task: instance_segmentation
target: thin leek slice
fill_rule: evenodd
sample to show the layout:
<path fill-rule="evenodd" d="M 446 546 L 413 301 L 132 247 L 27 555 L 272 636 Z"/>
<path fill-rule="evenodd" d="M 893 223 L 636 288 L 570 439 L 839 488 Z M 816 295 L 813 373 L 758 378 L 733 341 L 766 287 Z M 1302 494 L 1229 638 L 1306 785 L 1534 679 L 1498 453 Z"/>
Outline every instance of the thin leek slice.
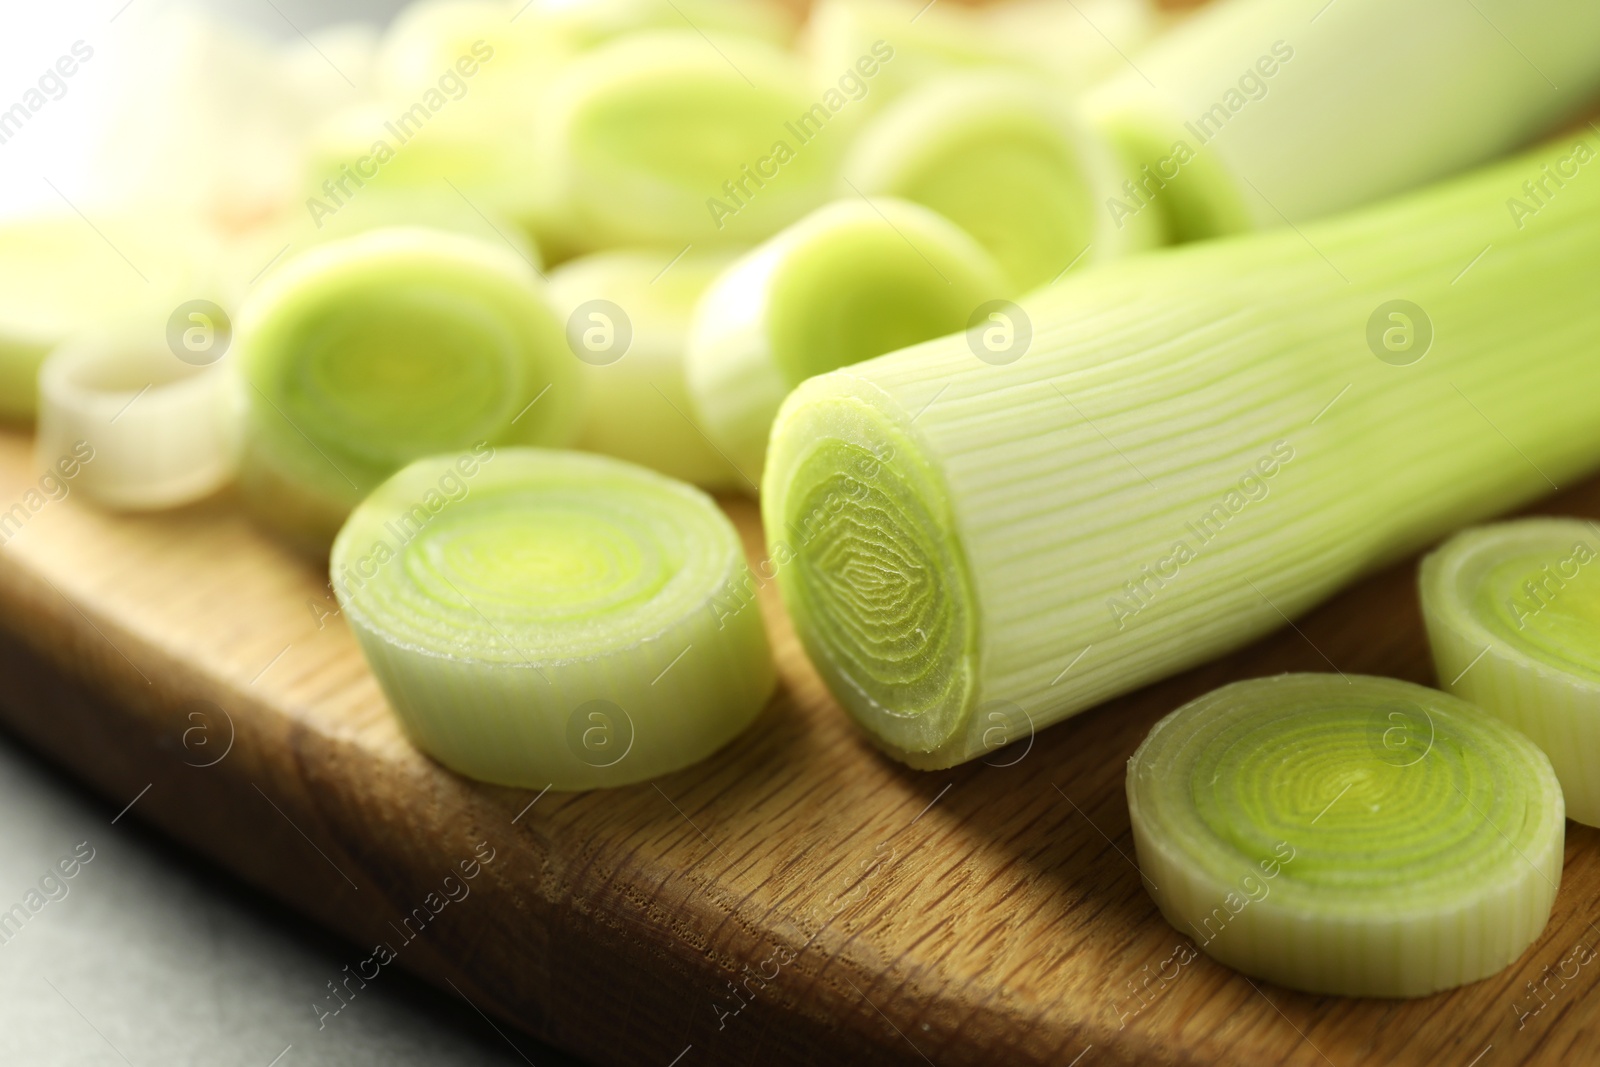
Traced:
<path fill-rule="evenodd" d="M 686 382 L 685 349 L 695 302 L 734 257 L 732 252 L 660 250 L 605 251 L 569 261 L 550 275 L 550 298 L 568 328 L 568 342 L 584 369 L 593 399 L 575 447 L 613 455 L 712 490 L 743 488 L 742 477 L 694 424 Z"/>
<path fill-rule="evenodd" d="M 1592 522 L 1574 519 L 1536 518 L 1478 528 L 1456 536 L 1424 561 L 1421 572 L 1422 604 L 1440 681 L 1449 691 L 1496 714 L 1531 738 L 1551 759 L 1566 795 L 1569 817 L 1588 825 L 1600 825 L 1600 576 L 1600 532 Z"/>
<path fill-rule="evenodd" d="M 628 463 L 588 454 L 483 446 L 457 455 L 419 460 L 393 477 L 357 508 L 335 542 L 330 564 L 336 595 L 390 703 L 418 747 L 461 774 L 500 784 L 569 790 L 621 785 L 668 773 L 707 757 L 749 725 L 774 690 L 775 676 L 760 611 L 734 594 L 751 580 L 738 534 L 715 503 L 698 490 Z"/>
<path fill-rule="evenodd" d="M 1126 152 L 1130 172 L 1125 194 L 1105 206 L 1123 220 L 1148 210 L 1165 217 L 1174 241 L 1314 219 L 1400 192 L 1494 157 L 1582 113 L 1600 86 L 1600 7 L 1584 0 L 1489 0 L 1463 5 L 1450 0 L 1340 2 L 1336 10 L 1308 12 L 1301 0 L 1228 0 L 1208 6 L 1157 40 L 1120 74 L 1092 92 L 1085 105 Z M 1506 192 L 1518 195 L 1522 178 Z"/>
<path fill-rule="evenodd" d="M 1011 74 L 987 72 L 942 78 L 909 92 L 875 117 L 861 133 L 843 167 L 844 186 L 868 195 L 887 195 L 919 203 L 947 217 L 982 243 L 1005 269 L 1016 293 L 1052 282 L 1073 264 L 1105 261 L 1158 243 L 1163 235 L 1154 214 L 1142 216 L 1150 224 L 1119 227 L 1104 209 L 1105 200 L 1121 191 L 1122 167 L 1110 145 L 1085 125 L 1056 88 Z"/>
<path fill-rule="evenodd" d="M 1416 997 L 1486 978 L 1514 962 L 1545 928 L 1562 874 L 1564 836 L 1563 798 L 1550 762 L 1529 740 L 1484 711 L 1446 694 L 1386 678 L 1286 675 L 1232 684 L 1178 709 L 1156 725 L 1128 763 L 1127 792 L 1133 834 L 1144 882 L 1169 922 L 1215 959 L 1251 975 L 1302 991 L 1353 996 Z"/>
<path fill-rule="evenodd" d="M 759 479 L 771 423 L 785 394 L 808 377 L 963 329 L 981 306 L 1011 293 L 999 264 L 969 235 L 927 208 L 889 198 L 841 200 L 817 211 L 734 264 L 713 285 L 697 307 L 688 348 L 688 384 L 703 430 L 749 479 Z"/>
<path fill-rule="evenodd" d="M 713 48 L 701 34 L 687 29 L 630 34 L 583 55 L 564 70 L 550 90 L 549 111 L 543 122 L 543 156 L 555 172 L 562 202 L 569 207 L 574 237 L 591 249 L 619 245 L 754 244 L 823 202 L 845 139 L 807 125 L 804 118 L 813 105 L 802 70 L 787 54 L 759 41 L 720 37 Z"/>
<path fill-rule="evenodd" d="M 1040 727 L 1248 643 L 1330 596 L 1362 574 L 1425 547 L 1450 531 L 1521 506 L 1600 464 L 1600 303 L 1600 182 L 1572 182 L 1521 231 L 1506 219 L 1505 192 L 1569 149 L 1559 145 L 1383 206 L 1305 227 L 1157 252 L 1105 265 L 1024 297 L 1008 317 L 1031 322 L 1031 345 L 1004 364 L 983 359 L 969 336 L 949 337 L 804 381 L 784 403 L 773 429 L 761 497 L 771 551 L 793 557 L 776 578 L 805 649 L 839 701 L 895 757 L 922 767 L 945 767 L 987 753 L 981 704 L 1007 700 Z"/>
<path fill-rule="evenodd" d="M 388 476 L 414 459 L 483 441 L 493 444 L 562 444 L 571 438 L 583 414 L 583 384 L 559 323 L 532 268 L 507 248 L 440 231 L 393 227 L 312 248 L 262 279 L 238 317 L 240 388 L 247 409 L 241 486 L 258 517 L 310 551 L 325 550 L 350 508 Z"/>
<path fill-rule="evenodd" d="M 93 451 L 93 462 L 84 464 L 73 485 L 104 505 L 133 510 L 169 508 L 201 499 L 230 481 L 236 468 L 239 418 L 236 396 L 224 366 L 216 363 L 200 366 L 182 361 L 164 347 L 156 349 L 130 338 L 99 338 L 74 341 L 55 351 L 44 363 L 39 380 L 38 457 L 47 468 L 85 445 Z"/>
<path fill-rule="evenodd" d="M 144 220 L 96 213 L 92 223 L 74 213 L 44 215 L 0 222 L 0 419 L 31 420 L 37 408 L 39 367 L 49 353 L 78 335 L 103 332 L 140 337 L 159 345 L 171 313 L 182 303 L 209 291 L 208 273 L 220 258 L 217 242 L 182 219 L 160 215 Z"/>

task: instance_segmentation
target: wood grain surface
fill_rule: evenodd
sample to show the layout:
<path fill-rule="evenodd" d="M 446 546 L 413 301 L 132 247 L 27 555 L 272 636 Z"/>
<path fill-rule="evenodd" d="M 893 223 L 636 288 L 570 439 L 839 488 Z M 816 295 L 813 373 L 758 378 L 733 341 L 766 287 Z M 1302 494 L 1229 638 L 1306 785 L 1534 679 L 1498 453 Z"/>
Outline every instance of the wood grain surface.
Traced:
<path fill-rule="evenodd" d="M 1500 977 L 1411 1003 L 1310 997 L 1248 980 L 1202 956 L 1182 967 L 1171 960 L 1189 941 L 1160 918 L 1135 869 L 1122 782 L 1125 762 L 1152 722 L 1187 699 L 1235 678 L 1328 667 L 1430 682 L 1410 563 L 1383 573 L 1249 651 L 1107 705 L 959 770 L 919 774 L 880 757 L 856 732 L 806 663 L 769 587 L 762 596 L 783 680 L 778 695 L 749 733 L 703 764 L 642 786 L 572 795 L 486 787 L 453 775 L 417 753 L 402 737 L 316 569 L 255 531 L 224 497 L 162 516 L 110 516 L 72 496 L 44 503 L 0 550 L 0 714 L 9 728 L 103 792 L 107 816 L 147 821 L 350 938 L 350 975 L 403 967 L 463 996 L 486 1014 L 601 1064 L 1096 1064 L 1477 1064 L 1594 1062 L 1600 1055 L 1595 989 L 1600 967 L 1572 963 L 1599 940 L 1600 835 L 1569 822 L 1565 873 L 1553 920 L 1534 948 Z M 0 432 L 0 513 L 39 486 L 25 438 Z M 1600 483 L 1549 502 L 1547 510 L 1600 516 Z M 340 1025 L 329 989 L 307 989 L 307 1008 Z M 738 500 L 728 506 L 756 551 L 755 509 Z M 331 974 L 353 1004 L 363 979 Z M 396 957 L 382 966 L 368 962 L 380 942 Z M 467 882 L 460 868 L 490 854 Z"/>

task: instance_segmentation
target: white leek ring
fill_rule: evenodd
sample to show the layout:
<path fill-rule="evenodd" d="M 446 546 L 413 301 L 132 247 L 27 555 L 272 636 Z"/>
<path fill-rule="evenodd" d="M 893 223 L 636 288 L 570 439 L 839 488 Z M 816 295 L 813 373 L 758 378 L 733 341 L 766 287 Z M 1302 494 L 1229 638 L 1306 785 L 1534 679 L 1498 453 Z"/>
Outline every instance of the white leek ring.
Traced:
<path fill-rule="evenodd" d="M 1215 959 L 1250 975 L 1303 991 L 1356 996 L 1416 997 L 1488 977 L 1515 961 L 1546 926 L 1563 866 L 1564 812 L 1561 789 L 1543 752 L 1498 719 L 1448 694 L 1387 678 L 1287 675 L 1232 684 L 1185 705 L 1158 723 L 1128 763 L 1127 789 L 1132 829 L 1144 882 L 1169 922 Z"/>
<path fill-rule="evenodd" d="M 1494 713 L 1531 738 L 1548 755 L 1563 786 L 1570 818 L 1588 825 L 1600 825 L 1600 530 L 1591 522 L 1574 519 L 1532 518 L 1463 532 L 1425 560 L 1420 576 L 1424 615 L 1441 684 L 1459 696 Z"/>
<path fill-rule="evenodd" d="M 469 452 L 420 460 L 399 472 L 356 509 L 334 542 L 331 567 L 337 597 L 391 706 L 418 747 L 460 774 L 505 785 L 573 790 L 637 783 L 704 759 L 743 730 L 762 708 L 776 684 L 769 648 L 739 536 L 726 516 L 704 492 L 632 464 L 583 453 L 481 446 Z"/>
<path fill-rule="evenodd" d="M 241 415 L 227 372 L 221 364 L 195 365 L 180 360 L 169 351 L 105 338 L 73 341 L 55 350 L 42 365 L 39 382 L 38 461 L 49 467 L 86 444 L 94 455 L 74 480 L 74 485 L 105 506 L 134 510 L 169 508 L 198 500 L 232 481 L 236 466 Z"/>

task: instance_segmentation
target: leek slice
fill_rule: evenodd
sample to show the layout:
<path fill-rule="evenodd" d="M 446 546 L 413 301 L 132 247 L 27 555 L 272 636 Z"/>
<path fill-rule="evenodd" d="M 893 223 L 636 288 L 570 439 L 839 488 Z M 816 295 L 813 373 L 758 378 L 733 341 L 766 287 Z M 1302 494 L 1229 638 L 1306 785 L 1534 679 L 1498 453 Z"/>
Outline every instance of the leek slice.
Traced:
<path fill-rule="evenodd" d="M 1127 765 L 1127 793 L 1134 840 L 1144 881 L 1169 922 L 1217 960 L 1251 975 L 1302 991 L 1353 996 L 1416 997 L 1488 977 L 1510 965 L 1538 937 L 1548 920 L 1563 868 L 1563 794 L 1548 760 L 1528 739 L 1472 705 L 1430 689 L 1385 678 L 1286 675 L 1232 684 L 1192 702 L 1158 722 Z"/>
<path fill-rule="evenodd" d="M 1142 216 L 1148 224 L 1119 227 L 1101 205 L 1119 192 L 1122 168 L 1112 148 L 1082 122 L 1058 89 L 1010 74 L 987 72 L 942 78 L 908 93 L 874 118 L 861 133 L 843 165 L 844 187 L 869 195 L 888 195 L 919 203 L 947 217 L 982 243 L 1006 270 L 1016 293 L 1052 282 L 1070 266 L 1112 259 L 1160 243 L 1163 233 L 1153 213 Z"/>
<path fill-rule="evenodd" d="M 1441 684 L 1457 695 L 1491 711 L 1530 737 L 1549 756 L 1566 794 L 1569 817 L 1588 825 L 1600 825 L 1600 576 L 1600 533 L 1593 522 L 1573 519 L 1535 518 L 1477 528 L 1456 536 L 1424 561 L 1420 575 L 1424 614 Z"/>
<path fill-rule="evenodd" d="M 180 218 L 138 220 L 122 215 L 96 218 L 95 223 L 70 212 L 8 220 L 0 224 L 0 419 L 32 419 L 37 407 L 39 369 L 48 353 L 83 333 L 106 333 L 138 337 L 141 343 L 160 345 L 169 316 L 181 302 L 209 294 L 209 274 L 220 253 L 214 241 Z"/>
<path fill-rule="evenodd" d="M 752 582 L 738 535 L 727 517 L 700 491 L 630 464 L 587 454 L 479 446 L 468 453 L 419 460 L 395 475 L 355 510 L 335 542 L 330 563 L 336 595 L 390 703 L 417 746 L 461 774 L 505 785 L 574 790 L 639 782 L 697 762 L 733 738 L 753 720 L 775 688 L 775 674 L 759 609 L 736 593 Z"/>
<path fill-rule="evenodd" d="M 47 468 L 87 444 L 95 460 L 83 466 L 73 484 L 104 505 L 133 510 L 169 508 L 202 498 L 231 481 L 236 467 L 240 411 L 225 368 L 217 363 L 193 364 L 180 360 L 164 347 L 156 349 L 132 339 L 98 338 L 70 342 L 45 360 L 39 380 L 38 458 Z"/>
<path fill-rule="evenodd" d="M 554 172 L 560 200 L 571 214 L 572 238 L 590 249 L 617 245 L 754 244 L 823 202 L 845 140 L 804 121 L 813 105 L 802 70 L 786 53 L 756 40 L 724 37 L 714 43 L 688 29 L 631 34 L 588 52 L 568 66 L 553 84 L 542 126 L 543 157 Z"/>
<path fill-rule="evenodd" d="M 1570 147 L 1526 155 L 1446 186 L 1322 224 L 1165 251 L 1105 265 L 1024 298 L 1009 317 L 1031 323 L 1031 347 L 1006 364 L 981 360 L 967 336 L 946 338 L 805 381 L 786 401 L 774 425 L 761 499 L 771 551 L 793 558 L 776 577 L 804 647 L 837 698 L 893 756 L 921 767 L 946 767 L 986 752 L 979 704 L 1007 700 L 1042 726 L 1250 642 L 1374 568 L 1422 548 L 1450 530 L 1513 509 L 1600 465 L 1600 303 L 1600 182 L 1572 181 L 1519 231 L 1507 215 L 1505 195 Z M 1388 318 L 1397 299 L 1412 302 L 1409 334 Z M 1417 346 L 1398 361 L 1381 339 Z"/>
<path fill-rule="evenodd" d="M 530 267 L 505 247 L 431 229 L 390 228 L 316 246 L 264 277 L 239 315 L 238 343 L 246 417 L 241 486 L 257 517 L 313 552 L 325 549 L 352 506 L 396 470 L 415 458 L 484 441 L 494 444 L 563 444 L 573 435 L 583 412 L 583 383 L 546 295 Z"/>
<path fill-rule="evenodd" d="M 697 307 L 688 347 L 688 382 L 702 429 L 748 478 L 759 478 L 771 423 L 785 394 L 807 377 L 963 329 L 980 306 L 1009 294 L 1010 288 L 997 263 L 973 238 L 937 214 L 915 204 L 884 198 L 870 202 L 845 199 L 819 210 L 737 262 L 715 282 Z"/>
<path fill-rule="evenodd" d="M 1319 11 L 1300 0 L 1226 0 L 1208 5 L 1143 51 L 1126 70 L 1092 92 L 1085 105 L 1126 153 L 1131 174 L 1124 194 L 1105 205 L 1122 222 L 1149 210 L 1165 218 L 1175 241 L 1302 221 L 1378 200 L 1489 159 L 1583 113 L 1600 84 L 1600 7 L 1584 0 L 1427 0 L 1398 4 L 1385 0 L 1356 0 Z"/>
<path fill-rule="evenodd" d="M 588 379 L 592 403 L 574 446 L 611 455 L 711 489 L 737 489 L 745 486 L 742 477 L 694 424 L 686 381 L 685 350 L 694 304 L 735 255 L 731 252 L 691 250 L 676 256 L 673 251 L 620 250 L 594 254 L 569 261 L 550 275 L 549 297 L 567 326 L 567 338 Z"/>

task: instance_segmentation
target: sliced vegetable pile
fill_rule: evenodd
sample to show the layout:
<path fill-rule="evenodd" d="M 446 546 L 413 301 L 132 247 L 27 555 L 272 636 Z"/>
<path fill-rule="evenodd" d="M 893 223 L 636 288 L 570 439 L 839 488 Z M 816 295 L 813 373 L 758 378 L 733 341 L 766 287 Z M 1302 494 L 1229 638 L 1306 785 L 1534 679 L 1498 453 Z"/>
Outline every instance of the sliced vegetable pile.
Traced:
<path fill-rule="evenodd" d="M 1600 467 L 1600 125 L 1573 125 L 1600 89 L 1600 8 L 1590 0 L 1220 1 L 1180 18 L 1141 0 L 1006 0 L 979 9 L 911 0 L 818 0 L 807 12 L 749 0 L 422 0 L 385 29 L 337 26 L 279 49 L 191 16 L 135 7 L 121 25 L 140 64 L 95 147 L 101 165 L 48 212 L 0 222 L 0 419 L 37 422 L 40 465 L 111 509 L 180 507 L 236 482 L 239 502 L 279 538 L 329 564 L 344 615 L 407 735 L 452 771 L 503 785 L 577 790 L 636 783 L 706 759 L 755 721 L 777 684 L 757 590 L 773 578 L 804 648 L 833 695 L 879 749 L 916 768 L 946 768 L 992 751 L 996 720 L 1042 727 L 1254 640 L 1368 572 Z M 1444 694 L 1385 679 L 1289 677 L 1237 684 L 1181 709 L 1157 726 L 1129 765 L 1128 796 L 1140 862 L 1161 911 L 1219 961 L 1302 990 L 1414 996 L 1493 974 L 1542 930 L 1561 874 L 1563 813 L 1600 825 L 1600 526 L 1539 519 L 1463 533 L 1423 566 L 1423 599 Z M 704 489 L 759 496 L 768 556 L 755 577 L 735 526 Z M 1541 147 L 1459 178 L 1450 176 L 1559 131 Z"/>

